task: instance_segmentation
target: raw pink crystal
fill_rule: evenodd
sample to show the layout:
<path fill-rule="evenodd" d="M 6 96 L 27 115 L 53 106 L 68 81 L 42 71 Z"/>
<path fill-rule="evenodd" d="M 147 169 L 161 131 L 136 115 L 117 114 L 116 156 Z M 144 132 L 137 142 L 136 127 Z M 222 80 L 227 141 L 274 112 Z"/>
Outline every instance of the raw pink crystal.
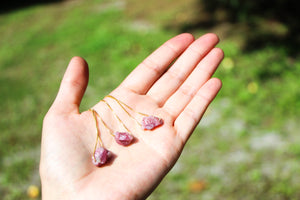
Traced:
<path fill-rule="evenodd" d="M 142 128 L 145 130 L 151 130 L 163 124 L 163 120 L 162 119 L 151 115 L 151 116 L 144 117 L 142 120 Z"/>
<path fill-rule="evenodd" d="M 92 157 L 92 161 L 94 165 L 99 167 L 103 165 L 107 162 L 111 155 L 111 153 L 106 149 L 102 147 L 97 147 L 93 156 Z"/>
<path fill-rule="evenodd" d="M 115 139 L 117 143 L 121 145 L 126 146 L 130 145 L 133 140 L 133 136 L 127 132 L 118 132 L 118 131 L 114 133 Z"/>

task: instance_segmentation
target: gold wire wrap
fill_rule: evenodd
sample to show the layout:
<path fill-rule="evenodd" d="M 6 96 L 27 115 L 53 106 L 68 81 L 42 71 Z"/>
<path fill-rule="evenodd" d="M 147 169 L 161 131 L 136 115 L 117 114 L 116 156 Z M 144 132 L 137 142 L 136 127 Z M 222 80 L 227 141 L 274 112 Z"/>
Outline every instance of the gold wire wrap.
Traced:
<path fill-rule="evenodd" d="M 113 133 L 113 132 L 104 121 L 99 114 L 95 111 L 95 113 L 105 127 L 107 130 L 108 128 L 109 133 L 113 136 L 114 136 Z"/>
<path fill-rule="evenodd" d="M 132 111 L 141 115 L 148 117 L 150 115 L 140 112 L 136 111 L 128 105 L 121 101 L 111 95 L 107 95 L 106 97 L 114 99 L 125 111 L 130 115 L 126 110 L 127 109 L 124 109 L 124 106 L 131 110 Z"/>
<path fill-rule="evenodd" d="M 97 147 L 98 141 L 101 147 L 103 147 L 103 143 L 100 137 L 100 132 L 98 126 L 98 121 L 96 115 L 97 114 L 99 114 L 93 109 L 89 109 L 89 111 L 91 111 L 93 115 L 93 117 L 95 121 L 96 130 L 97 136 L 95 145 L 93 153 L 93 158 Z"/>
<path fill-rule="evenodd" d="M 99 101 L 101 102 L 101 101 L 105 103 L 112 112 L 115 117 L 122 125 L 127 131 L 129 134 L 130 132 L 130 131 L 127 127 L 115 112 L 109 104 L 109 103 L 104 100 Z"/>

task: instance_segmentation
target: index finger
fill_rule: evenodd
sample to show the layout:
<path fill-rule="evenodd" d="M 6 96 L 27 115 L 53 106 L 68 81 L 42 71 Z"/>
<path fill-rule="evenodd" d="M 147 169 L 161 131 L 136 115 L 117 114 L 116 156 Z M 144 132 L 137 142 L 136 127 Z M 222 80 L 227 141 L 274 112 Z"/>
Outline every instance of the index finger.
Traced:
<path fill-rule="evenodd" d="M 174 37 L 166 42 L 148 57 L 132 71 L 126 79 L 122 82 L 120 86 L 126 88 L 139 94 L 145 94 L 156 81 L 166 70 L 172 62 L 175 59 L 194 41 L 194 37 L 191 34 L 185 33 Z"/>

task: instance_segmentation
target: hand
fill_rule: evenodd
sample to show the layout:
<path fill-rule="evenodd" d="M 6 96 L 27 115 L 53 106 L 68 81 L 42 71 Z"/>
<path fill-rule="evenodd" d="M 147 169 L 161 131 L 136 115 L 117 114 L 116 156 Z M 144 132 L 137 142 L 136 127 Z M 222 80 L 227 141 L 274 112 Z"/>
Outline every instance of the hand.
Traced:
<path fill-rule="evenodd" d="M 43 126 L 40 171 L 43 199 L 144 199 L 151 193 L 176 162 L 180 155 L 185 144 L 207 108 L 218 92 L 221 87 L 221 80 L 211 77 L 223 58 L 223 51 L 214 47 L 218 42 L 217 36 L 213 34 L 207 34 L 196 40 L 189 34 L 181 34 L 169 40 L 142 62 L 111 94 L 137 111 L 157 116 L 165 120 L 163 125 L 151 131 L 143 131 L 134 120 L 128 116 L 112 98 L 104 98 L 124 122 L 136 139 L 134 143 L 126 147 L 117 144 L 99 121 L 100 136 L 105 147 L 114 154 L 110 162 L 100 167 L 93 166 L 91 159 L 96 141 L 96 132 L 95 121 L 91 111 L 79 112 L 79 106 L 88 83 L 88 67 L 85 61 L 79 57 L 75 57 L 71 60 L 63 78 L 57 97 L 45 117 Z M 99 102 L 93 107 L 109 127 L 118 127 L 119 123 L 112 112 L 104 102 Z"/>

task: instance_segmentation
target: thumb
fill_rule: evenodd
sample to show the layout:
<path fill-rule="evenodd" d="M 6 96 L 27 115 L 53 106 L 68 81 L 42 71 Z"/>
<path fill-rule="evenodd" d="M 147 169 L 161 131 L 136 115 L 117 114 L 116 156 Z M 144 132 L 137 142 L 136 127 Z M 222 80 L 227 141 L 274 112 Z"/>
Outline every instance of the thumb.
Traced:
<path fill-rule="evenodd" d="M 64 113 L 73 113 L 71 112 L 79 113 L 79 107 L 84 94 L 88 84 L 89 75 L 87 62 L 83 59 L 79 57 L 73 57 L 70 62 L 65 73 L 61 83 L 59 91 L 55 100 L 52 106 L 53 111 Z"/>

